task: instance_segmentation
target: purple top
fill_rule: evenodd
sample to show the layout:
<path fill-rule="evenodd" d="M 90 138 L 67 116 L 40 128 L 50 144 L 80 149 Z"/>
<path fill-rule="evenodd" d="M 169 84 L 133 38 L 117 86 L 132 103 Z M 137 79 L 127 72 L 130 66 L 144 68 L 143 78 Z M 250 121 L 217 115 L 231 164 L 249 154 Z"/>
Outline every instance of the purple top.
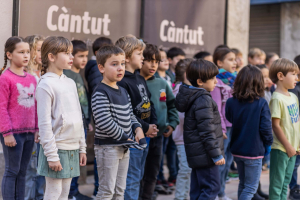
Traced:
<path fill-rule="evenodd" d="M 183 128 L 184 124 L 184 120 L 185 114 L 180 112 L 178 112 L 179 120 L 179 126 L 178 124 L 176 128 L 173 132 L 172 135 L 174 141 L 176 145 L 182 145 L 184 144 L 183 137 L 183 133 L 184 129 Z M 177 93 L 179 92 L 179 88 L 181 84 L 177 84 L 174 89 L 173 92 L 173 93 L 176 98 Z"/>

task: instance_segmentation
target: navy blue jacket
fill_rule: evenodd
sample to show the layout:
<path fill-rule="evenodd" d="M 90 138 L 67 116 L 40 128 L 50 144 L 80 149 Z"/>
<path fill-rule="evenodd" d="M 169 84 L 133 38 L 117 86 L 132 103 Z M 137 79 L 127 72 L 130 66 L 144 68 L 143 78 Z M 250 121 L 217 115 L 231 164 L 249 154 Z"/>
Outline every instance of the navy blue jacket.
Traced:
<path fill-rule="evenodd" d="M 265 152 L 265 146 L 268 146 L 272 144 L 273 140 L 272 132 L 271 115 L 269 107 L 267 101 L 263 98 L 256 99 L 252 102 L 240 101 L 233 97 L 227 100 L 226 105 L 226 117 L 228 121 L 232 123 L 232 134 L 230 146 L 232 154 L 237 155 L 243 156 L 252 157 L 264 156 Z"/>
<path fill-rule="evenodd" d="M 94 90 L 98 83 L 102 81 L 103 77 L 98 68 L 98 66 L 96 60 L 89 60 L 85 68 L 85 78 L 88 84 L 88 89 L 90 94 L 92 94 Z"/>

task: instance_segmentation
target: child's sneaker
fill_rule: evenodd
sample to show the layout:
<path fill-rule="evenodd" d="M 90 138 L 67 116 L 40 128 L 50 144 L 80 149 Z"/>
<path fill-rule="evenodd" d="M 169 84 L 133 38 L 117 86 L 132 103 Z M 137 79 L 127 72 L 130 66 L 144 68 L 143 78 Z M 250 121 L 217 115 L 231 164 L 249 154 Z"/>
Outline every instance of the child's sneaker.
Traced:
<path fill-rule="evenodd" d="M 224 197 L 219 197 L 218 196 L 219 200 L 233 200 L 225 195 Z"/>
<path fill-rule="evenodd" d="M 175 187 L 174 183 L 166 181 L 167 180 L 162 180 L 161 183 L 165 188 L 169 188 L 168 189 L 173 191 L 174 189 L 175 191 Z"/>
<path fill-rule="evenodd" d="M 290 191 L 289 198 L 289 199 L 294 200 L 300 200 L 300 187 L 295 187 Z"/>
<path fill-rule="evenodd" d="M 226 184 L 229 183 L 231 182 L 229 181 L 231 181 L 229 177 L 227 175 L 226 180 Z"/>
<path fill-rule="evenodd" d="M 239 175 L 235 173 L 230 172 L 229 171 L 228 176 L 231 180 L 235 180 L 239 179 Z"/>

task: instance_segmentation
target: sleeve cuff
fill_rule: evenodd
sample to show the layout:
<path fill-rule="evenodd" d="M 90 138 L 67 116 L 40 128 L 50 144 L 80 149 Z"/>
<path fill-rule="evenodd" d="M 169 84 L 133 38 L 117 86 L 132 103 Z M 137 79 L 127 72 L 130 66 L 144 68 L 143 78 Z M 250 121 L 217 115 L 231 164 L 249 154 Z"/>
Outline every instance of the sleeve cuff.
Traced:
<path fill-rule="evenodd" d="M 220 156 L 219 156 L 212 158 L 213 162 L 215 163 L 224 158 L 223 157 L 221 154 Z"/>
<path fill-rule="evenodd" d="M 122 137 L 121 136 L 120 141 L 127 141 L 129 137 L 125 132 L 123 132 Z"/>
<path fill-rule="evenodd" d="M 9 135 L 13 135 L 13 132 L 9 132 L 4 134 L 3 133 L 3 137 L 5 137 Z"/>

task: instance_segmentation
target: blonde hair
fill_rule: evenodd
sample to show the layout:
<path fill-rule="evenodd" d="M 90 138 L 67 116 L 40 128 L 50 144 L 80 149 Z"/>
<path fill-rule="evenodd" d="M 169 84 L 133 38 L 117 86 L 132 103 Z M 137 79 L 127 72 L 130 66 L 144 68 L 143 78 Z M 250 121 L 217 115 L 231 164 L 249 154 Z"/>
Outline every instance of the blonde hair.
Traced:
<path fill-rule="evenodd" d="M 49 65 L 48 54 L 52 53 L 50 54 L 56 55 L 61 52 L 68 52 L 68 51 L 72 52 L 73 45 L 72 44 L 68 39 L 60 36 L 59 37 L 55 36 L 51 36 L 51 37 L 46 38 L 43 43 L 41 49 L 41 54 L 42 62 L 41 75 L 44 75 L 47 71 L 47 69 Z"/>
<path fill-rule="evenodd" d="M 265 55 L 265 52 L 262 50 L 258 48 L 252 48 L 249 50 L 248 57 L 253 58 L 256 56 L 260 56 L 258 57 Z"/>
<path fill-rule="evenodd" d="M 125 53 L 126 58 L 130 58 L 134 50 L 139 49 L 144 50 L 146 46 L 144 42 L 140 39 L 138 39 L 134 36 L 132 35 L 129 35 L 122 37 L 117 40 L 115 44 L 117 46 L 121 48 Z"/>
<path fill-rule="evenodd" d="M 288 59 L 282 58 L 279 59 L 274 61 L 271 66 L 270 69 L 269 73 L 270 79 L 271 79 L 273 83 L 277 83 L 279 79 L 278 78 L 277 74 L 280 72 L 282 72 L 285 77 L 288 72 L 298 72 L 299 70 L 298 65 L 293 61 Z"/>
<path fill-rule="evenodd" d="M 28 36 L 25 38 L 25 42 L 28 42 L 30 47 L 30 58 L 27 68 L 28 73 L 32 74 L 34 73 L 33 70 L 33 66 L 37 64 L 33 63 L 35 62 L 36 52 L 37 51 L 36 47 L 38 42 L 40 41 L 44 41 L 45 38 L 43 36 L 39 35 L 30 35 L 32 36 Z M 38 69 L 42 68 L 41 67 L 39 64 Z"/>

